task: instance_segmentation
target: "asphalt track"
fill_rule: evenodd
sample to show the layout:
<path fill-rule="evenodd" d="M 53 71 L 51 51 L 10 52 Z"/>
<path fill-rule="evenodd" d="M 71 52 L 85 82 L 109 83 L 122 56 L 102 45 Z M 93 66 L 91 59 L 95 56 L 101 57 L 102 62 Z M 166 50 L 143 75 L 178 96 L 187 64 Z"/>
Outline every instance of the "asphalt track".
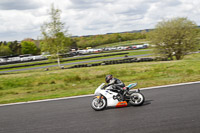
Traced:
<path fill-rule="evenodd" d="M 146 96 L 146 101 L 143 106 L 137 107 L 132 107 L 132 106 L 121 108 L 109 108 L 103 111 L 95 111 L 89 106 L 93 97 L 88 97 L 69 99 L 34 103 L 14 105 L 4 106 L 0 106 L 0 133 L 108 133 L 177 133 L 200 133 L 200 83 L 196 83 L 194 84 L 184 85 L 167 87 L 147 90 L 142 90 L 142 93 Z"/>

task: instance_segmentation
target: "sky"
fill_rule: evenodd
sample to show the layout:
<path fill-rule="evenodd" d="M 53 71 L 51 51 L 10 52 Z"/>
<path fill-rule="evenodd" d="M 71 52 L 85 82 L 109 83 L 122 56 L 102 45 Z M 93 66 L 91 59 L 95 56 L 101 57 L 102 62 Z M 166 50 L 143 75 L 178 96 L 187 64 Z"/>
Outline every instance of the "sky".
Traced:
<path fill-rule="evenodd" d="M 136 30 L 150 29 L 154 28 L 157 23 L 165 19 L 165 20 L 177 17 L 186 17 L 190 20 L 195 22 L 198 25 L 200 25 L 200 21 L 199 17 L 200 11 L 200 0 L 0 0 L 0 41 L 12 41 L 16 40 L 20 41 L 26 38 L 30 38 L 37 39 L 41 38 L 41 32 L 40 30 L 42 25 L 49 20 L 49 16 L 48 12 L 50 9 L 53 2 L 54 6 L 62 11 L 61 16 L 61 21 L 65 23 L 65 28 L 68 29 L 68 33 L 74 36 L 93 35 L 111 33 L 122 32 Z"/>

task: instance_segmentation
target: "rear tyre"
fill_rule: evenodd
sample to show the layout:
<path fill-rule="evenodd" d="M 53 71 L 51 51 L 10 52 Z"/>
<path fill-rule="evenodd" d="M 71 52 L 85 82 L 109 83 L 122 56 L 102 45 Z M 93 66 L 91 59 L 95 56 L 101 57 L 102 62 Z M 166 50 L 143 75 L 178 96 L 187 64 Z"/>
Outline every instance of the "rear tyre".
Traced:
<path fill-rule="evenodd" d="M 134 106 L 139 106 L 143 104 L 145 100 L 145 98 L 143 94 L 138 92 L 134 92 L 136 93 L 132 93 L 130 96 L 130 99 L 129 103 Z"/>
<path fill-rule="evenodd" d="M 91 104 L 91 106 L 94 110 L 98 111 L 102 110 L 106 108 L 107 103 L 105 99 L 101 99 L 100 103 L 98 98 L 94 98 Z"/>

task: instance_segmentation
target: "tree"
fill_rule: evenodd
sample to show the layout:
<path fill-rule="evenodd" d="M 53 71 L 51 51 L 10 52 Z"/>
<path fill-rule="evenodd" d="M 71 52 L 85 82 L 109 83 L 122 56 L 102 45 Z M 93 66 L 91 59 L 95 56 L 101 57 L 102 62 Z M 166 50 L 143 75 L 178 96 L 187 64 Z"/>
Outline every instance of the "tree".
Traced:
<path fill-rule="evenodd" d="M 77 43 L 75 39 L 71 39 L 71 47 L 69 48 L 73 49 L 78 50 Z"/>
<path fill-rule="evenodd" d="M 39 50 L 35 44 L 34 42 L 30 41 L 22 41 L 21 46 L 21 50 L 22 54 L 31 54 L 36 55 L 39 51 Z"/>
<path fill-rule="evenodd" d="M 20 55 L 21 53 L 21 44 L 17 42 L 19 41 L 15 40 L 14 42 L 9 42 L 8 45 L 12 52 L 12 55 Z"/>
<path fill-rule="evenodd" d="M 156 26 L 155 30 L 152 31 L 150 35 L 150 39 L 155 46 L 155 50 L 157 53 L 173 60 L 173 56 L 175 56 L 177 60 L 179 60 L 183 58 L 185 54 L 194 50 L 196 50 L 195 49 L 197 45 L 197 25 L 193 22 L 189 20 L 186 18 L 172 18 L 174 19 L 166 20 L 168 21 L 164 20 L 163 21 L 158 23 Z"/>
<path fill-rule="evenodd" d="M 40 46 L 41 46 L 41 50 L 45 52 L 49 52 L 52 56 L 57 58 L 58 65 L 60 68 L 60 56 L 68 51 L 69 51 L 69 47 L 71 44 L 70 39 L 67 34 L 67 30 L 65 29 L 65 25 L 61 20 L 60 18 L 61 10 L 57 9 L 55 9 L 53 4 L 52 3 L 51 9 L 49 13 L 50 17 L 50 21 L 49 22 L 45 22 L 41 27 L 42 35 L 42 40 Z"/>
<path fill-rule="evenodd" d="M 3 44 L 4 43 L 1 43 L 0 48 L 0 56 L 7 56 L 11 54 L 12 52 L 8 46 Z"/>

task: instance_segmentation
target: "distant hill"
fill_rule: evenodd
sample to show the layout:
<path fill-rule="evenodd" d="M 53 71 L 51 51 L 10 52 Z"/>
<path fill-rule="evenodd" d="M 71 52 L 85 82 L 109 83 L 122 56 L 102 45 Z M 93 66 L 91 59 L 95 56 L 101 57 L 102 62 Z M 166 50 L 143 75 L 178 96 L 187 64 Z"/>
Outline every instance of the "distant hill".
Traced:
<path fill-rule="evenodd" d="M 134 30 L 130 31 L 118 32 L 114 32 L 102 34 L 101 35 L 115 34 L 120 33 L 138 33 L 144 31 L 148 32 L 154 29 L 144 29 L 142 30 Z M 84 35 L 82 36 L 72 36 L 72 38 L 77 37 L 85 37 L 98 36 L 96 35 Z M 100 34 L 99 33 L 99 35 L 100 35 Z"/>

